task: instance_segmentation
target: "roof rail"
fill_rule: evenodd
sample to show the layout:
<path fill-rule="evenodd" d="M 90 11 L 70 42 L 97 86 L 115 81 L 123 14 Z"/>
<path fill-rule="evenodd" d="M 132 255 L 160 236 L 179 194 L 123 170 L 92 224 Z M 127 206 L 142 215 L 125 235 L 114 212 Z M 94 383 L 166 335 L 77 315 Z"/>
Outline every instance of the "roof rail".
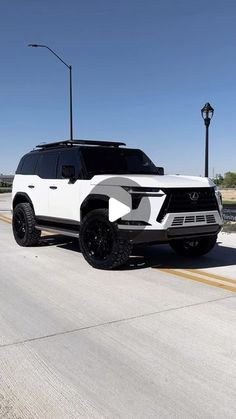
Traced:
<path fill-rule="evenodd" d="M 126 144 L 122 142 L 107 141 L 87 140 L 62 140 L 57 142 L 49 143 L 43 143 L 36 146 L 36 148 L 40 148 L 44 149 L 62 147 L 70 147 L 74 145 L 94 145 L 108 147 L 113 147 L 126 146 Z"/>

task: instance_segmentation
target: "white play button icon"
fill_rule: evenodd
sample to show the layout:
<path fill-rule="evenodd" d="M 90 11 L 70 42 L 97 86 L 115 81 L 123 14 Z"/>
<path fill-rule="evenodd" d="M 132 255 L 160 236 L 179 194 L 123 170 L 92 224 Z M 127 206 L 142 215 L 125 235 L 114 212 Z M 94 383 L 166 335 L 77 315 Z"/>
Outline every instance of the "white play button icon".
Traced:
<path fill-rule="evenodd" d="M 130 206 L 127 205 L 114 198 L 110 198 L 109 201 L 109 221 L 112 222 L 113 222 L 122 217 L 128 214 L 131 210 Z"/>

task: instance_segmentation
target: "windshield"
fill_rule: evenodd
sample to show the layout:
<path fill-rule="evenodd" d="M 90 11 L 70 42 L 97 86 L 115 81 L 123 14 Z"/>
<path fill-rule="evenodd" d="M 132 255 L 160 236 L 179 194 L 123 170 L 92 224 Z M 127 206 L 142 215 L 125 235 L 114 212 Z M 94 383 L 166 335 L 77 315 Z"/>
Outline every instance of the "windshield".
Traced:
<path fill-rule="evenodd" d="M 102 174 L 149 174 L 151 175 L 159 173 L 156 167 L 148 157 L 141 150 L 135 149 L 129 149 L 105 147 L 81 147 L 81 152 L 87 174 L 91 177 L 95 175 Z"/>

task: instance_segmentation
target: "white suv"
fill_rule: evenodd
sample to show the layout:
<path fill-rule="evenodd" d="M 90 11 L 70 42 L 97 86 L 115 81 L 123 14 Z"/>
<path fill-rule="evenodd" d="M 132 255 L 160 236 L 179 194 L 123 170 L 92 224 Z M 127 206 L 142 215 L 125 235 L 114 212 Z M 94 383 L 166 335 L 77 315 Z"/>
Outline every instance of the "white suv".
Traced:
<path fill-rule="evenodd" d="M 102 141 L 74 140 L 38 145 L 36 149 L 23 156 L 18 166 L 13 184 L 12 202 L 13 218 L 13 231 L 16 242 L 22 246 L 37 245 L 42 230 L 54 231 L 60 234 L 79 238 L 80 248 L 86 260 L 95 268 L 110 269 L 126 263 L 131 253 L 133 244 L 154 244 L 168 242 L 177 253 L 187 256 L 198 256 L 208 253 L 214 246 L 219 232 L 223 223 L 221 198 L 213 182 L 209 178 L 164 175 L 164 170 L 155 166 L 152 162 L 141 150 L 126 148 L 124 143 Z"/>

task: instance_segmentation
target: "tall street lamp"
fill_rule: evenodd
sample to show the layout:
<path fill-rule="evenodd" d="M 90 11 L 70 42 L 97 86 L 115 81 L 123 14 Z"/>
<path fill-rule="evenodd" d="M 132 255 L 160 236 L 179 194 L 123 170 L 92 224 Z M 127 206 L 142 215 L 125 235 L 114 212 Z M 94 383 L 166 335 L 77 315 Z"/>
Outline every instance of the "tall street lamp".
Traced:
<path fill-rule="evenodd" d="M 32 47 L 38 47 L 45 48 L 47 49 L 59 59 L 69 70 L 69 83 L 70 101 L 70 140 L 73 140 L 73 118 L 72 99 L 72 66 L 67 64 L 62 58 L 55 53 L 52 49 L 45 45 L 35 44 L 30 44 L 27 46 Z"/>
<path fill-rule="evenodd" d="M 209 169 L 208 171 L 209 159 L 209 130 L 210 122 L 213 116 L 214 112 L 214 110 L 210 104 L 211 103 L 206 103 L 202 109 L 201 110 L 201 114 L 205 124 L 206 129 L 205 140 L 205 177 L 208 177 Z"/>

